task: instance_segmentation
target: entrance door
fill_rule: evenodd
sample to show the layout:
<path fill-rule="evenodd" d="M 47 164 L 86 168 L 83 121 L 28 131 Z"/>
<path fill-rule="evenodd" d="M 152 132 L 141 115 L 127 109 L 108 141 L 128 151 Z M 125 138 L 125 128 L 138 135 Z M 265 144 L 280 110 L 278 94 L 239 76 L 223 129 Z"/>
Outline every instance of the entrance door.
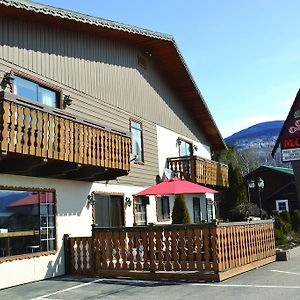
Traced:
<path fill-rule="evenodd" d="M 202 215 L 200 203 L 200 198 L 196 197 L 194 197 L 193 200 L 193 209 L 194 219 L 194 223 L 197 223 L 198 224 L 202 222 Z"/>
<path fill-rule="evenodd" d="M 123 200 L 123 196 L 117 195 L 109 195 L 95 194 L 95 224 L 100 227 L 115 227 L 124 226 L 124 215 Z"/>

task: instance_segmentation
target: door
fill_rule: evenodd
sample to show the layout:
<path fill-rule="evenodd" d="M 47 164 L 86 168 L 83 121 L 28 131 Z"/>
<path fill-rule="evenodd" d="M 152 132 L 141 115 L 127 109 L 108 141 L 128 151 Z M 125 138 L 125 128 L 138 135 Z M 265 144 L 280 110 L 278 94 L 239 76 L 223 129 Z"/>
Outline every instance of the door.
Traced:
<path fill-rule="evenodd" d="M 96 226 L 101 227 L 117 227 L 124 226 L 124 215 L 123 200 L 123 196 L 117 195 L 109 195 L 95 194 L 95 222 Z"/>
<path fill-rule="evenodd" d="M 194 219 L 194 223 L 198 223 L 197 224 L 201 223 L 202 219 L 202 215 L 200 203 L 200 198 L 196 197 L 194 197 L 193 200 L 193 211 Z"/>

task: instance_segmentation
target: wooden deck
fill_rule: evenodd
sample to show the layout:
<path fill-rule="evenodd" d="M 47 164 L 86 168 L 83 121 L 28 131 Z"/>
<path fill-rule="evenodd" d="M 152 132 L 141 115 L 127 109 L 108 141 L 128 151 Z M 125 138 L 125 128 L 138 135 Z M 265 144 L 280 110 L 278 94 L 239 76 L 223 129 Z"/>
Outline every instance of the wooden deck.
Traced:
<path fill-rule="evenodd" d="M 168 168 L 177 173 L 180 178 L 185 179 L 191 181 L 195 183 L 213 186 L 226 187 L 229 185 L 228 178 L 228 166 L 224 164 L 196 156 L 188 156 L 184 157 L 175 157 L 167 159 Z"/>
<path fill-rule="evenodd" d="M 146 227 L 116 228 L 94 228 L 92 237 L 85 237 L 69 238 L 68 251 L 70 259 L 70 269 L 72 274 L 99 275 L 110 277 L 124 276 L 145 279 L 168 279 L 181 280 L 220 281 L 240 273 L 271 262 L 275 260 L 275 246 L 273 221 L 261 221 L 253 223 L 237 223 L 213 225 L 209 224 L 197 225 L 174 225 Z"/>
<path fill-rule="evenodd" d="M 113 177 L 127 174 L 130 168 L 129 157 L 131 149 L 131 139 L 127 133 L 81 119 L 62 110 L 48 107 L 5 92 L 0 92 L 0 148 L 3 159 L 0 166 L 3 170 L 15 174 L 24 173 L 28 175 L 39 176 L 50 177 L 55 177 L 56 169 L 58 178 L 95 179 L 102 174 L 106 173 Z M 42 170 L 34 167 L 44 166 Z"/>

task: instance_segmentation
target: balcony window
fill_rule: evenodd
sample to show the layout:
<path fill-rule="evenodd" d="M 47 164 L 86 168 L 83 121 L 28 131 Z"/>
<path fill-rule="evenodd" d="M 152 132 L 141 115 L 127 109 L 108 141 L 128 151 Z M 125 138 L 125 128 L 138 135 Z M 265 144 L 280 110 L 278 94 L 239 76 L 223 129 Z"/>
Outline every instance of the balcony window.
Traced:
<path fill-rule="evenodd" d="M 132 154 L 135 158 L 135 162 L 143 162 L 143 151 L 142 132 L 142 124 L 139 122 L 134 120 L 130 120 L 130 127 L 132 135 Z"/>
<path fill-rule="evenodd" d="M 53 90 L 41 85 L 38 83 L 15 75 L 14 80 L 14 94 L 23 97 L 30 99 L 30 100 L 39 102 L 39 103 L 53 107 L 58 107 L 58 102 L 59 94 L 57 91 Z"/>
<path fill-rule="evenodd" d="M 192 144 L 184 140 L 180 139 L 179 140 L 178 142 L 179 146 L 179 154 L 180 158 L 182 156 L 191 156 L 193 153 L 192 148 Z"/>
<path fill-rule="evenodd" d="M 163 197 L 158 197 L 156 198 L 157 210 L 157 217 L 158 221 L 163 221 L 170 220 L 170 210 L 169 197 L 167 196 L 161 196 Z"/>
<path fill-rule="evenodd" d="M 0 189 L 0 258 L 39 252 L 46 252 L 55 250 L 56 246 L 56 233 L 55 210 L 55 193 L 51 191 L 23 190 L 17 189 Z"/>

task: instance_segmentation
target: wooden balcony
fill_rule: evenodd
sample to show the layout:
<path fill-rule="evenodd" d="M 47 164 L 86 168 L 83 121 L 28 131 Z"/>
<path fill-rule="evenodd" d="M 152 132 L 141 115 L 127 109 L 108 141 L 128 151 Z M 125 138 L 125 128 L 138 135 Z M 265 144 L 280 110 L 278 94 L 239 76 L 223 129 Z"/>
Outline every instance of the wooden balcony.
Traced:
<path fill-rule="evenodd" d="M 195 156 L 186 156 L 184 157 L 167 158 L 167 162 L 168 168 L 177 173 L 179 177 L 191 181 L 195 183 L 217 187 L 228 187 L 228 166 L 220 163 L 199 157 Z"/>
<path fill-rule="evenodd" d="M 126 133 L 82 119 L 59 109 L 48 107 L 21 97 L 2 91 L 0 95 L 0 149 L 1 153 L 0 172 L 5 173 L 41 177 L 49 177 L 89 181 L 114 179 L 120 176 L 127 175 L 130 168 L 129 159 L 131 148 L 131 137 Z"/>

